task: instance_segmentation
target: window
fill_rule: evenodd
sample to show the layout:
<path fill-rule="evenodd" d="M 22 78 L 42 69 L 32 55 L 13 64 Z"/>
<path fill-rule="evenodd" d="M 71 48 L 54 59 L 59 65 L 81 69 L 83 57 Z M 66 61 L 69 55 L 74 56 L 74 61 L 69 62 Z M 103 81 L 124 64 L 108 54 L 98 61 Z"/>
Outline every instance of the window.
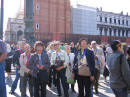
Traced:
<path fill-rule="evenodd" d="M 128 27 L 128 21 L 127 19 L 126 24 Z"/>
<path fill-rule="evenodd" d="M 40 6 L 38 2 L 36 5 L 36 10 L 40 10 Z"/>
<path fill-rule="evenodd" d="M 105 17 L 105 21 L 107 24 L 107 17 Z"/>
<path fill-rule="evenodd" d="M 102 35 L 102 28 L 100 28 L 100 35 Z"/>
<path fill-rule="evenodd" d="M 110 25 L 112 22 L 112 18 L 110 18 Z"/>
<path fill-rule="evenodd" d="M 36 30 L 39 30 L 39 24 L 36 24 Z"/>
<path fill-rule="evenodd" d="M 118 30 L 118 35 L 120 38 L 120 30 Z"/>
<path fill-rule="evenodd" d="M 122 20 L 122 24 L 124 25 L 124 20 Z"/>
<path fill-rule="evenodd" d="M 116 24 L 116 19 L 114 19 L 114 23 Z"/>
<path fill-rule="evenodd" d="M 118 20 L 118 24 L 120 25 L 120 20 Z"/>
<path fill-rule="evenodd" d="M 107 36 L 107 28 L 105 28 L 105 36 Z"/>
<path fill-rule="evenodd" d="M 114 29 L 114 36 L 116 36 L 116 29 Z"/>
<path fill-rule="evenodd" d="M 110 27 L 109 31 L 111 37 L 112 34 L 112 29 Z"/>
<path fill-rule="evenodd" d="M 100 15 L 100 22 L 102 22 L 102 17 Z"/>
<path fill-rule="evenodd" d="M 126 37 L 128 37 L 128 30 L 126 30 Z"/>
<path fill-rule="evenodd" d="M 122 35 L 124 38 L 124 30 L 122 30 Z"/>

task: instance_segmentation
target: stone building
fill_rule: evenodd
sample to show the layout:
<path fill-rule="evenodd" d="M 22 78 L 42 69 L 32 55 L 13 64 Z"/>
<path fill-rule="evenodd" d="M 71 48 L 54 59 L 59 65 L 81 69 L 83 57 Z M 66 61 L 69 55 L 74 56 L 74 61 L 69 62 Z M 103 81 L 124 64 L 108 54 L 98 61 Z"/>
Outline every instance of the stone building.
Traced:
<path fill-rule="evenodd" d="M 90 43 L 92 40 L 96 40 L 99 43 L 105 42 L 104 43 L 110 42 L 115 39 L 122 40 L 120 41 L 130 43 L 130 17 L 127 12 L 126 16 L 125 14 L 124 16 L 123 12 L 119 13 L 120 14 L 115 13 L 102 11 L 102 8 L 99 8 L 101 9 L 86 6 L 77 4 L 78 5 L 72 6 L 71 7 L 71 22 L 72 28 L 70 38 L 72 40 L 78 39 L 82 37 L 87 38 Z"/>
<path fill-rule="evenodd" d="M 97 32 L 100 36 L 104 36 L 105 41 L 112 41 L 114 39 L 118 39 L 124 42 L 127 41 L 127 43 L 130 37 L 130 17 L 127 12 L 126 16 L 125 14 L 122 13 L 124 12 L 119 13 L 115 13 L 102 11 L 102 8 L 99 9 L 97 9 Z"/>
<path fill-rule="evenodd" d="M 5 37 L 5 41 L 9 43 L 14 43 L 18 41 L 22 40 L 22 39 L 24 36 L 24 31 L 25 27 L 24 20 L 24 11 L 22 10 L 18 12 L 15 18 L 9 18 L 8 21 L 6 30 L 4 35 Z"/>

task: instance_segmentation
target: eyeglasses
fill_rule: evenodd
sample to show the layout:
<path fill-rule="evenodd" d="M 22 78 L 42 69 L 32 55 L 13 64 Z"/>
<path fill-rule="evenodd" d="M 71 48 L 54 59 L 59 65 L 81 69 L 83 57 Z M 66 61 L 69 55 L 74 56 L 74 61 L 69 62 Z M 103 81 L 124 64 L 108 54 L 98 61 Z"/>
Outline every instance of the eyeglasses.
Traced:
<path fill-rule="evenodd" d="M 54 44 L 54 46 L 61 45 L 59 44 Z"/>

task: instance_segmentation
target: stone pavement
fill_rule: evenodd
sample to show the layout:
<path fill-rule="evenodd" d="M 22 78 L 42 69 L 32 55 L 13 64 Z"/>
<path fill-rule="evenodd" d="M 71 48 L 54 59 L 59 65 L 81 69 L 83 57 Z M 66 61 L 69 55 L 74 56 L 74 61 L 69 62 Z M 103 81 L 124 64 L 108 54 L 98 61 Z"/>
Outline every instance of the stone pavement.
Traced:
<path fill-rule="evenodd" d="M 109 86 L 109 82 L 104 82 L 103 77 L 101 76 L 99 84 L 100 84 L 99 87 L 99 95 L 95 95 L 94 93 L 94 97 L 114 97 L 114 96 L 112 92 L 112 91 Z M 10 76 L 12 77 L 12 81 L 8 82 L 7 83 L 6 87 L 7 85 L 7 97 L 20 97 L 19 84 L 18 85 L 18 86 L 15 92 L 17 93 L 14 95 L 10 95 L 9 93 L 11 86 L 12 82 L 14 79 L 15 75 Z M 57 97 L 56 94 L 57 94 L 56 89 L 56 88 L 51 89 L 47 88 L 47 97 Z M 76 93 L 72 93 L 70 88 L 69 93 L 70 97 L 77 97 L 78 93 L 77 95 L 78 91 L 77 84 L 75 86 Z M 27 93 L 28 97 L 29 97 L 29 91 L 27 88 Z M 128 96 L 130 97 L 130 95 Z"/>

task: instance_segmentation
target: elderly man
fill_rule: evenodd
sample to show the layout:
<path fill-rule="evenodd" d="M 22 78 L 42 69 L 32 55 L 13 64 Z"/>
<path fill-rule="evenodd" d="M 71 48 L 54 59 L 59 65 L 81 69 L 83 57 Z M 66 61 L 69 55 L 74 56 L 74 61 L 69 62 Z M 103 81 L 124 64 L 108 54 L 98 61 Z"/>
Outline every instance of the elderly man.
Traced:
<path fill-rule="evenodd" d="M 97 45 L 96 41 L 92 41 L 91 43 L 92 51 L 94 52 L 95 58 L 95 81 L 94 85 L 96 94 L 98 94 L 98 87 L 99 81 L 98 83 L 100 76 L 100 69 L 104 69 L 105 64 L 106 65 L 105 61 L 105 57 L 102 49 L 98 48 Z"/>
<path fill-rule="evenodd" d="M 6 50 L 6 46 L 4 42 L 1 40 L 0 41 L 0 97 L 8 97 L 6 95 L 6 91 L 5 78 L 4 69 L 5 71 L 5 64 L 4 60 L 5 60 L 7 54 Z"/>

